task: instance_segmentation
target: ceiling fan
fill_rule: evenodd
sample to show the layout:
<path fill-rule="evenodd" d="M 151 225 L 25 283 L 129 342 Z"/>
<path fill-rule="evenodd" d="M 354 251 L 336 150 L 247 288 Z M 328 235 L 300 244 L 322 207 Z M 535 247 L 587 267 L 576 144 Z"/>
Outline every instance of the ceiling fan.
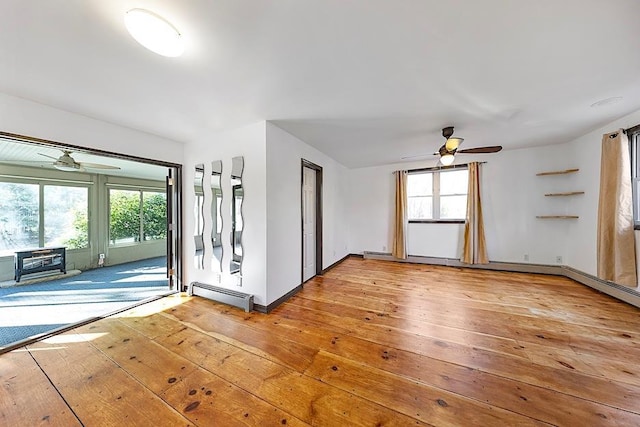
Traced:
<path fill-rule="evenodd" d="M 453 137 L 454 129 L 453 125 L 442 129 L 442 136 L 447 139 L 445 142 L 434 155 L 440 155 L 440 163 L 445 166 L 451 165 L 455 159 L 454 155 L 458 153 L 463 154 L 478 154 L 495 153 L 502 150 L 502 146 L 489 146 L 465 149 L 460 150 L 458 149 L 460 145 L 464 140 L 464 138 L 458 137 Z M 424 157 L 424 155 L 404 157 L 402 159 L 406 159 L 418 157 Z"/>
<path fill-rule="evenodd" d="M 71 156 L 72 152 L 68 150 L 62 150 L 63 154 L 58 158 L 50 156 L 46 154 L 38 153 L 39 155 L 55 160 L 50 164 L 58 170 L 67 171 L 84 171 L 88 169 L 119 170 L 120 167 L 103 164 L 84 162 L 77 162 Z"/>

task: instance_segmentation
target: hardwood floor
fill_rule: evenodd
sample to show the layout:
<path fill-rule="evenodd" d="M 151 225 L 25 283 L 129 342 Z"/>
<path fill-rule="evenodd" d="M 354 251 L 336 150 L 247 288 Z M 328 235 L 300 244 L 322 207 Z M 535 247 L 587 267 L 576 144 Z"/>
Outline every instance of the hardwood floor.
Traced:
<path fill-rule="evenodd" d="M 566 278 L 396 263 L 350 258 L 326 274 L 305 284 L 304 290 L 270 314 L 247 313 L 200 298 L 170 297 L 0 356 L 0 426 L 57 425 L 64 426 L 183 425 L 216 426 L 251 425 L 388 426 L 429 425 L 481 426 L 550 425 L 577 426 L 615 425 L 639 426 L 640 418 L 640 310 L 585 287 Z"/>

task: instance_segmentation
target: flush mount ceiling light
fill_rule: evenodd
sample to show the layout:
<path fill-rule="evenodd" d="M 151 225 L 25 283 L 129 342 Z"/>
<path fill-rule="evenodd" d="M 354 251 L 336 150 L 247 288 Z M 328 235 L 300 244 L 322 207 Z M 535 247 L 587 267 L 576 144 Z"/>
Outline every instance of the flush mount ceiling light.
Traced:
<path fill-rule="evenodd" d="M 183 53 L 184 49 L 183 41 L 180 32 L 168 21 L 154 13 L 144 9 L 135 8 L 128 11 L 125 15 L 125 24 L 128 31 L 135 40 L 148 49 L 160 55 L 171 57 L 175 57 L 179 56 Z"/>

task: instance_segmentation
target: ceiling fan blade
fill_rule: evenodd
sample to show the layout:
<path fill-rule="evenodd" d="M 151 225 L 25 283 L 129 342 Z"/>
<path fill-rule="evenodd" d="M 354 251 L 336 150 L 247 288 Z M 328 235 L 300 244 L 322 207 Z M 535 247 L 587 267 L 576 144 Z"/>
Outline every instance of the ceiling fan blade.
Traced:
<path fill-rule="evenodd" d="M 81 167 L 85 168 L 96 169 L 120 170 L 121 168 L 120 167 L 102 164 L 83 162 L 77 162 L 79 163 Z"/>
<path fill-rule="evenodd" d="M 494 153 L 498 152 L 502 150 L 502 146 L 488 146 L 484 147 L 480 147 L 460 150 L 456 150 L 458 154 L 477 154 Z"/>
<path fill-rule="evenodd" d="M 53 168 L 53 163 L 49 161 L 31 161 L 27 160 L 25 161 L 12 161 L 8 164 L 13 164 L 20 165 L 36 167 L 48 167 Z"/>
<path fill-rule="evenodd" d="M 40 155 L 54 160 L 57 161 L 58 159 L 57 157 L 53 157 L 46 154 L 41 153 L 37 153 Z"/>
<path fill-rule="evenodd" d="M 440 153 L 424 153 L 426 154 L 422 154 L 410 156 L 406 156 L 401 158 L 402 160 L 411 159 L 424 158 L 428 157 L 432 155 L 437 155 Z"/>

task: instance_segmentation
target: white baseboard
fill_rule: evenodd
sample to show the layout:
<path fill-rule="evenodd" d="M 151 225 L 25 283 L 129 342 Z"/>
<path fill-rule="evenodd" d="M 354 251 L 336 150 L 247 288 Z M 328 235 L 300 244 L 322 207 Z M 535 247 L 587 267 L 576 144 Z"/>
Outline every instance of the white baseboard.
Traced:
<path fill-rule="evenodd" d="M 394 258 L 390 253 L 374 252 L 364 251 L 364 259 L 373 259 L 389 261 L 436 265 L 464 268 L 473 268 L 477 269 L 554 275 L 566 277 L 634 306 L 640 308 L 640 292 L 636 289 L 625 287 L 612 282 L 606 281 L 571 267 L 560 265 L 532 264 L 526 263 L 496 262 L 491 262 L 488 264 L 463 264 L 459 259 L 419 256 L 410 256 L 405 260 Z"/>

